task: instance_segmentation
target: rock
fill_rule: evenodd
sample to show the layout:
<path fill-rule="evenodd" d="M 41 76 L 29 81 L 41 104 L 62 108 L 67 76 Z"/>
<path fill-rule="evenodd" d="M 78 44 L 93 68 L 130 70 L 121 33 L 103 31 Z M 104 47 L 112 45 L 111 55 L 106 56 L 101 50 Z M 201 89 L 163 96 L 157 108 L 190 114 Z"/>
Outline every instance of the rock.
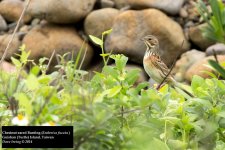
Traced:
<path fill-rule="evenodd" d="M 129 6 L 128 0 L 113 0 L 115 4 L 116 8 L 120 9 L 125 7 Z"/>
<path fill-rule="evenodd" d="M 207 56 L 214 55 L 214 51 L 213 53 L 214 50 L 217 55 L 225 55 L 225 44 L 220 43 L 216 43 L 218 44 L 215 44 L 211 46 L 206 49 L 206 54 Z"/>
<path fill-rule="evenodd" d="M 184 76 L 185 76 L 186 71 L 196 62 L 201 59 L 205 58 L 205 53 L 194 49 L 190 51 L 185 52 L 187 53 L 182 54 L 180 59 L 177 61 L 173 70 L 173 72 L 175 72 L 176 73 L 174 77 L 177 81 L 181 82 L 185 80 Z"/>
<path fill-rule="evenodd" d="M 32 20 L 31 25 L 31 26 L 35 27 L 34 26 L 38 25 L 41 21 L 40 19 L 36 18 Z"/>
<path fill-rule="evenodd" d="M 103 8 L 105 9 L 100 9 L 92 12 L 86 17 L 84 25 L 85 31 L 87 35 L 93 35 L 99 37 L 101 37 L 102 32 L 103 32 L 112 28 L 113 22 L 115 17 L 119 14 L 119 10 L 112 8 Z"/>
<path fill-rule="evenodd" d="M 208 62 L 209 59 L 214 60 L 216 59 L 212 56 L 207 56 L 209 57 L 205 57 L 205 58 L 198 61 L 191 66 L 187 71 L 185 75 L 185 79 L 189 81 L 191 81 L 192 77 L 195 75 L 196 75 L 200 76 L 204 78 L 209 78 L 210 76 L 205 72 L 213 72 L 212 69 L 211 69 L 208 67 L 206 66 L 209 65 Z M 225 56 L 223 55 L 218 55 L 217 58 L 218 56 L 218 61 L 221 62 L 225 62 Z"/>
<path fill-rule="evenodd" d="M 28 13 L 35 17 L 37 17 L 41 19 L 45 19 L 49 22 L 56 23 L 65 24 L 70 23 L 74 23 L 79 21 L 82 19 L 92 10 L 96 0 L 56 0 L 58 1 L 52 0 L 37 0 L 39 1 L 33 0 L 33 2 L 32 0 L 28 9 Z"/>
<path fill-rule="evenodd" d="M 189 37 L 192 42 L 196 45 L 203 50 L 204 50 L 209 46 L 213 44 L 215 42 L 213 42 L 209 40 L 205 37 L 203 36 L 202 31 L 202 29 L 208 24 L 200 24 L 202 25 L 195 26 L 190 28 L 189 31 Z"/>
<path fill-rule="evenodd" d="M 6 56 L 6 59 L 10 59 L 11 55 L 12 57 L 14 53 L 18 53 L 19 45 L 20 47 L 21 43 L 19 39 L 19 35 L 16 35 L 13 40 L 11 44 L 10 45 L 9 49 Z M 2 57 L 5 50 L 9 41 L 10 41 L 12 34 L 3 34 L 5 35 L 0 35 L 0 58 Z"/>
<path fill-rule="evenodd" d="M 24 36 L 23 42 L 26 46 L 26 49 L 31 51 L 30 58 L 36 60 L 37 60 L 41 57 L 46 57 L 50 58 L 50 57 L 55 49 L 56 53 L 57 54 L 62 55 L 68 52 L 73 52 L 74 56 L 72 57 L 75 58 L 81 48 L 84 41 L 79 37 L 75 29 L 71 27 L 63 27 L 55 25 L 51 25 L 47 24 L 45 25 L 40 25 L 35 27 L 31 29 L 25 37 Z M 93 55 L 93 51 L 91 47 L 90 46 L 85 44 L 85 45 L 84 49 L 85 49 L 87 45 L 87 51 L 84 63 L 83 64 L 84 67 L 88 66 L 89 63 Z M 52 64 L 57 64 L 56 59 L 54 59 Z M 84 51 L 83 49 L 83 51 L 81 57 L 82 59 L 83 57 Z"/>
<path fill-rule="evenodd" d="M 154 8 L 159 9 L 166 12 L 167 13 L 174 15 L 179 13 L 179 11 L 181 8 L 184 2 L 184 0 L 176 0 L 176 2 L 173 1 L 175 0 L 127 0 L 123 2 L 120 0 L 114 0 L 116 4 L 117 7 L 121 8 L 127 5 L 131 6 L 131 8 L 138 9 L 150 8 Z"/>
<path fill-rule="evenodd" d="M 24 8 L 24 4 L 25 5 L 23 1 L 19 0 L 2 0 L 4 1 L 0 2 L 0 13 L 6 20 L 10 22 L 14 22 L 18 21 L 19 18 Z M 25 23 L 29 22 L 31 20 L 31 16 L 26 13 L 23 19 Z"/>
<path fill-rule="evenodd" d="M 7 30 L 7 24 L 3 17 L 0 15 L 0 31 L 4 31 Z"/>
<path fill-rule="evenodd" d="M 186 9 L 182 8 L 181 7 L 179 14 L 182 18 L 187 18 L 188 17 L 188 13 Z"/>
<path fill-rule="evenodd" d="M 115 4 L 115 2 L 111 0 L 101 0 L 101 8 L 113 8 Z"/>
<path fill-rule="evenodd" d="M 17 70 L 15 66 L 10 63 L 9 63 L 5 61 L 3 61 L 1 65 L 0 63 L 0 69 L 3 70 L 8 73 L 15 73 Z"/>
<path fill-rule="evenodd" d="M 172 64 L 176 57 L 184 52 L 189 49 L 189 43 L 185 38 L 182 29 L 179 24 L 178 24 L 160 11 L 155 9 L 146 9 L 148 10 L 136 11 L 130 10 L 122 13 L 117 16 L 114 21 L 112 33 L 106 38 L 105 44 L 105 48 L 108 53 L 113 49 L 113 53 L 121 53 L 127 56 L 133 61 L 137 63 L 142 64 L 143 58 L 146 48 L 145 44 L 140 39 L 147 35 L 152 34 L 156 36 L 159 39 L 160 49 L 159 53 L 161 54 L 162 58 L 167 65 Z M 184 44 L 182 49 L 181 46 L 184 39 Z"/>

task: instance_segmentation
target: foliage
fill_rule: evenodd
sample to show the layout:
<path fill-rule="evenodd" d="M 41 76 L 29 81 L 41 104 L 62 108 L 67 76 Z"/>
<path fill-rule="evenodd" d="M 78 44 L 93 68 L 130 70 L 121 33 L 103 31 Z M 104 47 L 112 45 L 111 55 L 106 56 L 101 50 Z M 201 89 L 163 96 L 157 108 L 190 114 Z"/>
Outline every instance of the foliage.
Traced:
<path fill-rule="evenodd" d="M 209 39 L 218 42 L 225 43 L 225 6 L 222 1 L 223 0 L 209 0 L 210 7 L 212 12 L 209 11 L 207 7 L 202 0 L 199 0 L 197 5 L 198 11 L 203 19 L 207 22 L 208 25 L 203 29 L 203 34 Z"/>
<path fill-rule="evenodd" d="M 102 33 L 101 39 L 99 39 L 99 38 L 92 35 L 89 35 L 89 37 L 91 40 L 93 42 L 97 45 L 101 47 L 102 53 L 103 54 L 99 54 L 102 56 L 104 63 L 104 65 L 107 65 L 108 59 L 106 59 L 106 57 L 110 58 L 109 57 L 111 53 L 105 53 L 104 50 L 104 37 L 112 32 L 112 29 L 105 31 Z"/>
<path fill-rule="evenodd" d="M 209 60 L 209 64 L 223 77 L 224 80 L 225 78 L 225 69 L 219 64 L 215 61 L 213 60 Z"/>
<path fill-rule="evenodd" d="M 196 76 L 192 79 L 191 88 L 195 97 L 186 100 L 180 93 L 167 85 L 163 86 L 159 91 L 153 88 L 149 87 L 147 81 L 136 85 L 136 82 L 139 75 L 139 70 L 129 70 L 125 69 L 128 58 L 123 55 L 110 55 L 110 59 L 114 60 L 115 65 L 105 65 L 101 72 L 96 72 L 94 76 L 89 80 L 82 80 L 88 72 L 80 70 L 76 62 L 72 61 L 65 62 L 63 55 L 61 58 L 61 65 L 58 66 L 59 70 L 50 74 L 40 73 L 42 64 L 34 64 L 29 73 L 23 73 L 21 70 L 28 60 L 29 52 L 25 52 L 25 47 L 22 46 L 19 60 L 12 58 L 14 63 L 17 67 L 18 71 L 12 74 L 0 71 L 0 115 L 1 125 L 12 125 L 11 119 L 21 114 L 28 119 L 28 125 L 41 125 L 47 122 L 58 125 L 74 125 L 74 143 L 75 149 L 96 149 L 101 150 L 110 149 L 137 150 L 135 149 L 170 150 L 191 149 L 195 150 L 199 149 L 210 150 L 214 148 L 217 150 L 225 149 L 225 81 L 216 78 L 206 79 Z M 10 109 L 6 108 L 10 105 Z"/>

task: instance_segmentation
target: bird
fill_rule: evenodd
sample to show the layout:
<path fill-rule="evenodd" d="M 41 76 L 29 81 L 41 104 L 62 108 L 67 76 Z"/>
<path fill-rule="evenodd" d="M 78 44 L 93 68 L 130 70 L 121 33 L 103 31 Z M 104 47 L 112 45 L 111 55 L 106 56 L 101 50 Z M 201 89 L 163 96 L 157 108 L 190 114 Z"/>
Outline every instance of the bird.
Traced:
<path fill-rule="evenodd" d="M 159 84 L 160 84 L 164 81 L 169 85 L 173 87 L 176 87 L 180 89 L 190 96 L 193 97 L 193 95 L 185 89 L 184 88 L 182 84 L 176 81 L 172 75 L 170 74 L 170 70 L 167 66 L 162 60 L 159 53 L 159 41 L 155 36 L 151 35 L 148 35 L 144 37 L 143 36 L 142 40 L 145 44 L 147 48 L 144 55 L 143 62 L 144 69 L 145 71 L 148 75 L 151 78 Z"/>

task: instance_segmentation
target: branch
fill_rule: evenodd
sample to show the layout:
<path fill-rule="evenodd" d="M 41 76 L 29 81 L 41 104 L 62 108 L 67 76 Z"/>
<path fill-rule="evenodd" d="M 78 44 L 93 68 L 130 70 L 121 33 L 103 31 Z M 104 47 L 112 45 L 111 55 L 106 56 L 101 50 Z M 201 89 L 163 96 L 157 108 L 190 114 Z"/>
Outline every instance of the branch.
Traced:
<path fill-rule="evenodd" d="M 52 53 L 52 54 L 47 65 L 46 70 L 46 72 L 49 68 L 52 61 L 53 57 L 55 53 L 55 49 Z"/>

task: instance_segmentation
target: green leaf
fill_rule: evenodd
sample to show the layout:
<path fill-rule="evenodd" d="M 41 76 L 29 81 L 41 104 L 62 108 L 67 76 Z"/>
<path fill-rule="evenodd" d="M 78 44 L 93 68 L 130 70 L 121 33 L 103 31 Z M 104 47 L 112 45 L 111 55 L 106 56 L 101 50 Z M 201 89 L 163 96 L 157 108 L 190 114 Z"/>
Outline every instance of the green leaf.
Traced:
<path fill-rule="evenodd" d="M 174 140 L 170 139 L 169 141 L 168 139 L 168 145 L 174 150 L 185 150 L 187 147 L 187 143 L 184 142 L 179 140 Z"/>
<path fill-rule="evenodd" d="M 103 41 L 97 37 L 93 36 L 94 35 L 89 35 L 89 36 L 92 41 L 93 42 L 98 45 L 101 46 L 103 45 Z"/>
<path fill-rule="evenodd" d="M 25 51 L 26 47 L 25 44 L 22 44 L 19 48 L 20 51 Z"/>
<path fill-rule="evenodd" d="M 221 74 L 221 75 L 225 80 L 225 69 L 221 66 L 215 61 L 214 60 L 210 60 L 208 61 L 211 66 L 217 71 Z"/>
<path fill-rule="evenodd" d="M 12 76 L 9 80 L 8 82 L 8 86 L 7 89 L 8 87 L 7 93 L 8 97 L 11 97 L 16 91 L 18 83 L 18 79 L 16 77 Z"/>
<path fill-rule="evenodd" d="M 151 149 L 154 150 L 170 150 L 168 146 L 163 142 L 161 140 L 154 138 L 153 139 L 150 143 L 151 143 L 150 146 L 151 144 Z"/>
<path fill-rule="evenodd" d="M 199 139 L 203 139 L 207 137 L 213 135 L 211 134 L 215 133 L 218 128 L 218 124 L 214 121 L 205 121 L 205 125 L 204 132 L 200 133 L 199 138 Z"/>
<path fill-rule="evenodd" d="M 110 89 L 109 90 L 108 98 L 111 98 L 115 96 L 115 95 L 119 93 L 122 88 L 121 86 L 115 86 L 114 88 Z"/>
<path fill-rule="evenodd" d="M 36 77 L 32 74 L 30 74 L 27 79 L 26 84 L 29 89 L 30 90 L 34 90 L 39 88 L 39 83 L 37 77 Z"/>
<path fill-rule="evenodd" d="M 218 113 L 217 116 L 219 116 L 223 118 L 225 118 L 225 111 L 222 111 Z"/>
<path fill-rule="evenodd" d="M 129 85 L 133 85 L 137 80 L 139 76 L 140 70 L 141 69 L 132 69 L 131 71 L 130 69 L 126 75 L 125 80 Z"/>
<path fill-rule="evenodd" d="M 195 75 L 194 75 L 192 79 L 192 81 L 191 86 L 194 92 L 196 91 L 198 87 L 204 86 L 204 79 L 199 76 Z"/>
<path fill-rule="evenodd" d="M 28 60 L 29 54 L 30 56 L 30 50 L 29 52 L 23 51 L 22 52 L 20 56 L 20 59 L 21 63 L 26 64 L 26 63 Z"/>
<path fill-rule="evenodd" d="M 115 67 L 109 66 L 105 66 L 103 69 L 103 73 L 107 75 L 111 75 L 113 78 L 117 79 L 119 75 L 118 72 L 119 71 L 113 68 Z"/>
<path fill-rule="evenodd" d="M 109 56 L 111 54 L 109 53 L 103 53 L 105 54 L 100 54 L 100 56 L 105 57 Z"/>
<path fill-rule="evenodd" d="M 30 70 L 30 73 L 36 76 L 39 74 L 40 70 L 39 66 L 35 66 L 31 68 L 33 69 Z"/>
<path fill-rule="evenodd" d="M 14 65 L 18 68 L 22 67 L 22 63 L 18 60 L 13 57 L 11 57 L 11 59 Z"/>
<path fill-rule="evenodd" d="M 116 54 L 118 55 L 112 55 L 109 57 L 115 60 L 116 67 L 117 67 L 119 71 L 122 71 L 126 65 L 127 61 L 128 61 L 128 57 L 125 56 L 121 54 Z"/>
<path fill-rule="evenodd" d="M 32 107 L 31 103 L 29 99 L 25 93 L 15 93 L 14 98 L 15 96 L 15 99 L 19 101 L 19 105 L 25 108 L 25 111 L 28 116 L 31 116 L 32 112 Z"/>
<path fill-rule="evenodd" d="M 108 30 L 103 32 L 102 34 L 105 35 L 109 34 L 114 30 L 110 29 Z"/>

